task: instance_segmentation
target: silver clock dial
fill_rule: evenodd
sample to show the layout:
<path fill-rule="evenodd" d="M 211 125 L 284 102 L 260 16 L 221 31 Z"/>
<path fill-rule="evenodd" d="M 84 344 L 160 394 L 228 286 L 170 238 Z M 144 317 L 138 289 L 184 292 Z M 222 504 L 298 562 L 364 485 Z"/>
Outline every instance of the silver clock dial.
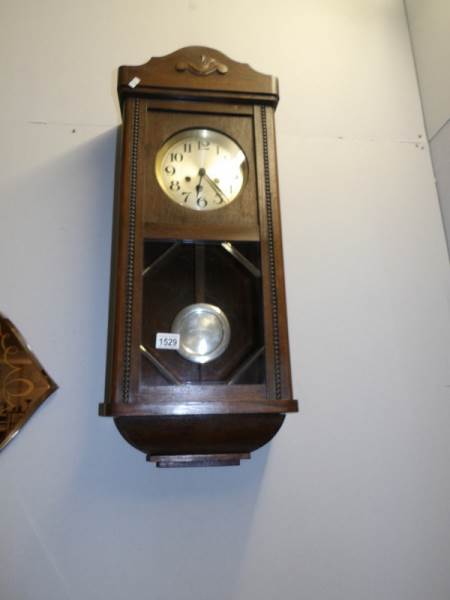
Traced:
<path fill-rule="evenodd" d="M 192 210 L 207 211 L 223 208 L 235 200 L 243 188 L 247 174 L 247 161 L 244 153 L 238 144 L 228 136 L 215 130 L 197 128 L 182 131 L 169 138 L 157 153 L 155 165 L 156 176 L 160 186 L 167 196 L 179 205 Z"/>

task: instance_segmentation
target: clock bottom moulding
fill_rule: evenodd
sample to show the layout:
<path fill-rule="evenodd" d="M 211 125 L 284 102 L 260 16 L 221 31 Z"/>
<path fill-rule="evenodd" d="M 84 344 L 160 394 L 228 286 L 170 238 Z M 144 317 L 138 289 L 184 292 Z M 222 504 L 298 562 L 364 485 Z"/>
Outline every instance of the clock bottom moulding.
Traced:
<path fill-rule="evenodd" d="M 147 455 L 147 460 L 161 467 L 212 466 L 222 466 L 239 465 L 241 459 L 250 459 L 250 453 L 270 441 L 280 428 L 285 418 L 284 414 L 224 414 L 218 415 L 124 416 L 114 418 L 116 427 L 127 442 Z"/>

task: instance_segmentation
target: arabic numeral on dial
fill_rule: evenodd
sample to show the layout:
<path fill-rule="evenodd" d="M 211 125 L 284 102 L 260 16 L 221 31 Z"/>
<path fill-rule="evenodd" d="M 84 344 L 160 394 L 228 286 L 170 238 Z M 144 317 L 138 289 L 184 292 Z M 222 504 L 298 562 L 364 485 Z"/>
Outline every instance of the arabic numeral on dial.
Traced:
<path fill-rule="evenodd" d="M 183 148 L 185 153 L 191 153 L 192 151 L 192 144 L 190 143 L 184 143 Z"/>
<path fill-rule="evenodd" d="M 183 201 L 185 203 L 187 203 L 190 195 L 191 193 L 192 192 L 187 192 L 183 191 L 180 193 L 184 196 Z"/>
<path fill-rule="evenodd" d="M 206 208 L 207 204 L 208 204 L 206 199 L 201 197 L 197 198 L 197 206 L 201 209 L 202 209 Z"/>
<path fill-rule="evenodd" d="M 183 158 L 183 154 L 178 152 L 174 152 L 170 154 L 170 161 L 173 162 L 182 162 Z"/>
<path fill-rule="evenodd" d="M 210 141 L 201 139 L 202 140 L 198 140 L 198 149 L 200 150 L 202 149 L 209 150 L 210 145 Z"/>
<path fill-rule="evenodd" d="M 170 183 L 170 190 L 174 191 L 178 191 L 181 189 L 179 181 L 175 180 L 172 180 Z"/>
<path fill-rule="evenodd" d="M 166 173 L 170 175 L 174 175 L 176 170 L 174 166 L 172 165 L 167 165 L 164 170 L 165 170 Z"/>

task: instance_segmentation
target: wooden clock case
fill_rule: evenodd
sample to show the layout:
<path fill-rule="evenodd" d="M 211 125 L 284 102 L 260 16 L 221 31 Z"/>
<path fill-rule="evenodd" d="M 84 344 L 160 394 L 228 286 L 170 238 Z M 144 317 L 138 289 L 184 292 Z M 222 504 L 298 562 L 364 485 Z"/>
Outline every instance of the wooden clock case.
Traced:
<path fill-rule="evenodd" d="M 297 402 L 292 399 L 274 131 L 274 110 L 278 101 L 277 80 L 232 60 L 214 49 L 190 46 L 140 66 L 119 68 L 118 91 L 124 121 L 117 153 L 117 178 L 111 285 L 110 321 L 106 397 L 99 414 L 112 417 L 122 436 L 158 466 L 234 465 L 271 439 L 279 429 L 287 412 L 297 412 Z M 181 130 L 198 127 L 220 131 L 233 139 L 243 149 L 248 161 L 248 178 L 237 200 L 216 211 L 192 211 L 169 200 L 158 184 L 154 169 L 156 153 L 166 140 Z M 194 302 L 210 302 L 221 307 L 229 317 L 231 332 L 230 344 L 222 356 L 204 365 L 193 364 L 174 351 L 155 350 L 155 333 L 170 331 L 172 320 L 180 309 Z"/>

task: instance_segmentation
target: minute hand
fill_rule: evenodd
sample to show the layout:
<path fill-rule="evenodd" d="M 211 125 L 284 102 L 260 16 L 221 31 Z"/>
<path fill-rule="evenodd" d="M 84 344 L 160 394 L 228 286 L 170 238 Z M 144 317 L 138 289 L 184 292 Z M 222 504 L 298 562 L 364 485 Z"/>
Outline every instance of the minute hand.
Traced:
<path fill-rule="evenodd" d="M 215 182 L 215 181 L 210 178 L 206 172 L 205 173 L 205 177 L 208 182 L 212 188 L 216 191 L 216 193 L 220 196 L 228 203 L 229 199 L 221 189 Z"/>

